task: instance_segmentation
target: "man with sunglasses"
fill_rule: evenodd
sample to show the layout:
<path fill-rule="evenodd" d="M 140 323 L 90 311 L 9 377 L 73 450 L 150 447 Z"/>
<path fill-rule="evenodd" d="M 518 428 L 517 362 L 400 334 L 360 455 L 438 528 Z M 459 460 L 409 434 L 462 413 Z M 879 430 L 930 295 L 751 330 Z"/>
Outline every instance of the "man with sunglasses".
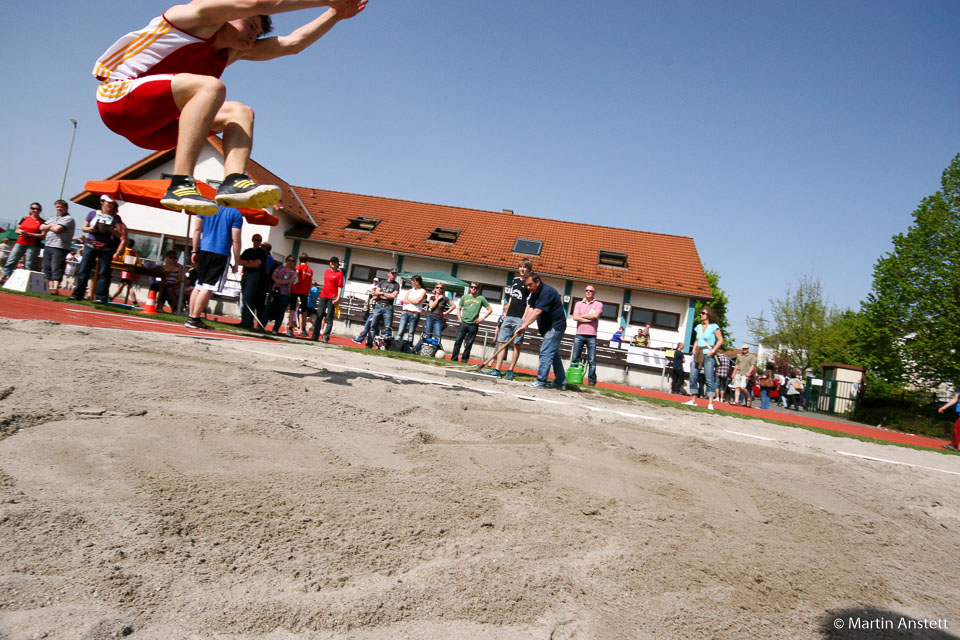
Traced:
<path fill-rule="evenodd" d="M 275 204 L 282 196 L 279 186 L 255 184 L 245 173 L 252 145 L 254 117 L 253 109 L 239 102 L 225 101 L 226 88 L 219 79 L 226 67 L 237 60 L 263 61 L 298 53 L 322 37 L 341 20 L 351 18 L 363 10 L 368 0 L 253 0 L 247 3 L 230 0 L 193 0 L 172 7 L 143 28 L 121 37 L 96 62 L 92 73 L 101 83 L 97 93 L 97 106 L 105 126 L 141 147 L 154 150 L 176 149 L 172 181 L 161 202 L 165 207 L 205 216 L 217 215 L 218 206 L 262 208 Z M 192 176 L 203 145 L 211 132 L 223 134 L 225 178 L 213 201 L 200 195 Z M 260 39 L 271 30 L 271 14 L 328 6 L 324 13 L 285 36 Z"/>
<path fill-rule="evenodd" d="M 483 321 L 493 311 L 488 301 L 479 293 L 479 283 L 472 281 L 469 285 L 469 290 L 461 299 L 457 307 L 457 314 L 460 324 L 451 356 L 451 361 L 457 361 L 461 346 L 463 346 L 463 353 L 460 361 L 465 363 L 469 361 L 469 355 L 479 327 L 479 323 Z"/>
<path fill-rule="evenodd" d="M 40 215 L 43 207 L 37 202 L 30 204 L 28 215 L 21 219 L 16 228 L 16 232 L 18 236 L 16 244 L 10 253 L 2 269 L 3 281 L 10 277 L 20 259 L 24 256 L 24 265 L 27 270 L 31 270 L 39 252 L 39 241 L 45 235 L 40 229 L 44 222 Z"/>
<path fill-rule="evenodd" d="M 594 298 L 596 291 L 594 285 L 586 285 L 584 292 L 584 299 L 575 304 L 572 317 L 577 323 L 577 327 L 572 352 L 571 363 L 579 362 L 583 346 L 587 347 L 587 360 L 588 364 L 587 381 L 588 386 L 596 386 L 597 381 L 596 372 L 596 345 L 598 326 L 603 307 L 602 303 Z"/>

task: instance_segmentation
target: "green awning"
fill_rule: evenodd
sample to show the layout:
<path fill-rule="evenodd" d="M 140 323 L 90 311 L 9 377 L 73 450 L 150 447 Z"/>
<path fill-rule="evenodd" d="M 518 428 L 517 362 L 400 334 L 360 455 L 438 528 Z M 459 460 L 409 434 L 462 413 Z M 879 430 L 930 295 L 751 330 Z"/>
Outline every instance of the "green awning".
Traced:
<path fill-rule="evenodd" d="M 8 229 L 0 233 L 0 240 L 5 238 L 10 240 L 15 243 L 18 238 L 18 236 L 15 229 Z"/>
<path fill-rule="evenodd" d="M 417 275 L 421 276 L 425 288 L 430 289 L 437 283 L 442 283 L 447 291 L 462 295 L 469 287 L 469 283 L 443 272 L 404 272 L 397 275 L 403 279 L 405 284 L 408 284 L 410 279 L 413 275 Z"/>

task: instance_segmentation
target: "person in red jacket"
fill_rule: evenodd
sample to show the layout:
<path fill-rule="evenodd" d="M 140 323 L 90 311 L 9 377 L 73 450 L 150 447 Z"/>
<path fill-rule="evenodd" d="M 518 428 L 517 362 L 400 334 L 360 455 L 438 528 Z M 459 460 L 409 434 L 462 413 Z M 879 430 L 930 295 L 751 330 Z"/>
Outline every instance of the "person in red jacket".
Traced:
<path fill-rule="evenodd" d="M 2 270 L 3 281 L 9 278 L 20 259 L 24 256 L 24 265 L 27 270 L 31 270 L 39 252 L 39 241 L 46 234 L 39 229 L 44 222 L 40 215 L 43 207 L 37 202 L 32 202 L 29 208 L 29 214 L 21 220 L 16 228 L 18 238 L 5 263 Z"/>

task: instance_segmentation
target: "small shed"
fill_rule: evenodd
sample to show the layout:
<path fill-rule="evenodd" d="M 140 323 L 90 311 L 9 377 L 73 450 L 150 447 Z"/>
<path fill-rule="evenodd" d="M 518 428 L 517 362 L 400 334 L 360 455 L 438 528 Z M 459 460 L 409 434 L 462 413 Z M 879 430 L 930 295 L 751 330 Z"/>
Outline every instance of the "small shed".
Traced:
<path fill-rule="evenodd" d="M 865 379 L 865 369 L 861 367 L 839 363 L 822 363 L 822 378 L 808 378 L 806 387 L 807 397 L 807 406 L 809 410 L 838 415 L 851 416 L 856 410 L 863 391 Z"/>

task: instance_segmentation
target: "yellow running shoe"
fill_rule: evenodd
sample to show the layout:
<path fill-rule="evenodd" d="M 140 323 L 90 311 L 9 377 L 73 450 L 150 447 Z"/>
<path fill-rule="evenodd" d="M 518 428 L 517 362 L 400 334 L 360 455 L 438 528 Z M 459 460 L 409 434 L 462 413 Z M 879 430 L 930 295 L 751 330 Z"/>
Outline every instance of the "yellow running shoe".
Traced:
<path fill-rule="evenodd" d="M 196 186 L 195 182 L 192 178 L 176 186 L 172 184 L 160 201 L 163 206 L 171 210 L 180 211 L 184 210 L 197 215 L 210 216 L 217 214 L 220 206 L 215 202 L 201 195 Z"/>
<path fill-rule="evenodd" d="M 215 197 L 217 202 L 224 206 L 250 208 L 265 208 L 276 204 L 282 196 L 282 190 L 277 185 L 260 185 L 253 181 L 245 174 L 234 173 L 227 176 L 219 188 Z"/>

